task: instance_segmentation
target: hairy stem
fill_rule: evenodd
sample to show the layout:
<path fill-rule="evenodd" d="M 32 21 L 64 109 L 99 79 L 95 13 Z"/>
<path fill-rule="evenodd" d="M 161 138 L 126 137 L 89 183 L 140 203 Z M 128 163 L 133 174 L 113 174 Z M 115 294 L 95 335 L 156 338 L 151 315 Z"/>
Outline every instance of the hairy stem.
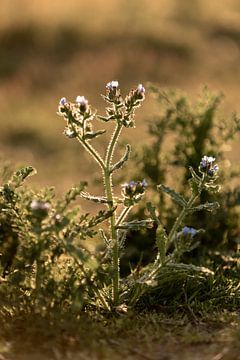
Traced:
<path fill-rule="evenodd" d="M 178 229 L 181 225 L 186 215 L 189 208 L 191 208 L 191 207 L 197 198 L 199 196 L 193 194 L 190 198 L 186 205 L 182 210 L 176 220 L 169 234 L 168 239 L 168 248 L 174 239 L 176 234 L 176 233 Z"/>
<path fill-rule="evenodd" d="M 125 207 L 122 212 L 119 216 L 116 223 L 116 226 L 119 226 L 126 217 L 132 208 L 132 206 L 128 207 Z"/>
<path fill-rule="evenodd" d="M 105 159 L 104 176 L 105 191 L 107 199 L 109 202 L 109 210 L 111 210 L 114 206 L 113 192 L 112 175 L 110 170 L 111 166 L 111 162 L 117 141 L 123 127 L 121 123 L 117 123 L 107 150 Z M 110 226 L 111 240 L 113 245 L 112 248 L 112 263 L 113 271 L 112 288 L 113 304 L 117 306 L 119 299 L 119 247 L 117 235 L 116 224 L 116 216 L 114 211 L 110 219 Z"/>
<path fill-rule="evenodd" d="M 96 161 L 102 169 L 104 172 L 105 166 L 104 162 L 103 160 L 96 150 L 86 141 L 84 140 L 78 135 L 77 138 L 78 140 L 83 146 L 91 155 Z"/>

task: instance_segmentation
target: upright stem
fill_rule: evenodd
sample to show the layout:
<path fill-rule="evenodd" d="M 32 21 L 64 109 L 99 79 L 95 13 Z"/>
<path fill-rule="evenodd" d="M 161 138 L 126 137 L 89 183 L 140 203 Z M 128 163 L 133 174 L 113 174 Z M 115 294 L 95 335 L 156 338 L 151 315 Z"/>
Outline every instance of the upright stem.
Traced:
<path fill-rule="evenodd" d="M 89 152 L 94 159 L 95 159 L 102 169 L 104 172 L 105 166 L 104 162 L 103 160 L 96 150 L 86 141 L 84 140 L 79 136 L 77 136 L 78 141 L 82 144 L 85 149 Z"/>
<path fill-rule="evenodd" d="M 193 193 L 189 199 L 186 205 L 182 210 L 176 220 L 169 234 L 168 239 L 168 248 L 174 239 L 176 232 L 180 226 L 183 220 L 186 215 L 187 211 L 191 208 L 193 204 L 200 194 L 202 190 L 203 179 L 201 183 L 200 182 L 198 193 L 196 194 Z"/>
<path fill-rule="evenodd" d="M 114 207 L 113 190 L 112 177 L 111 168 L 111 164 L 113 155 L 117 141 L 123 126 L 119 123 L 117 123 L 110 142 L 106 153 L 104 173 L 104 179 L 106 196 L 109 203 L 109 211 Z M 114 211 L 110 219 L 110 226 L 111 240 L 113 245 L 112 250 L 112 263 L 113 271 L 112 288 L 113 304 L 117 306 L 119 299 L 119 246 L 117 237 L 116 222 L 116 216 Z"/>

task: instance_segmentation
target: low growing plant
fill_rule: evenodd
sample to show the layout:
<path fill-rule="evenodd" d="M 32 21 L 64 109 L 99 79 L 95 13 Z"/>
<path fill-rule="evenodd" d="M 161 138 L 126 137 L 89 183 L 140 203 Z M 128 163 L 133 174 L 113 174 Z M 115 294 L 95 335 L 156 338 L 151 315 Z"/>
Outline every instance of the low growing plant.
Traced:
<path fill-rule="evenodd" d="M 217 183 L 218 166 L 214 157 L 204 155 L 200 160 L 197 169 L 190 167 L 189 180 L 190 196 L 184 196 L 163 184 L 158 185 L 158 189 L 168 195 L 181 209 L 172 226 L 171 230 L 167 232 L 164 227 L 154 205 L 150 202 L 146 203 L 147 218 L 127 220 L 129 213 L 143 198 L 148 186 L 146 180 L 142 179 L 131 180 L 121 186 L 120 194 L 115 194 L 115 172 L 126 166 L 132 147 L 127 143 L 125 152 L 119 160 L 115 161 L 115 152 L 122 130 L 135 127 L 135 112 L 141 105 L 145 98 L 145 88 L 140 84 L 125 97 L 122 97 L 118 82 L 112 81 L 106 85 L 106 93 L 103 97 L 107 104 L 105 116 L 100 116 L 95 113 L 84 96 L 78 96 L 73 103 L 62 97 L 59 103 L 58 113 L 66 122 L 64 134 L 70 139 L 76 139 L 97 163 L 101 173 L 104 192 L 101 196 L 92 195 L 85 191 L 86 184 L 82 183 L 78 186 L 73 188 L 60 200 L 56 200 L 53 189 L 48 189 L 38 192 L 21 187 L 22 181 L 34 171 L 30 166 L 15 173 L 1 188 L 0 197 L 2 231 L 1 235 L 1 269 L 2 293 L 7 292 L 4 296 L 6 303 L 13 297 L 16 301 L 20 296 L 26 303 L 28 298 L 30 305 L 40 305 L 44 308 L 67 305 L 82 308 L 94 307 L 108 311 L 124 312 L 135 305 L 143 295 L 156 288 L 170 284 L 175 279 L 181 279 L 186 282 L 191 280 L 200 286 L 206 280 L 213 276 L 213 272 L 206 268 L 182 263 L 182 255 L 192 249 L 195 244 L 193 240 L 203 230 L 185 226 L 185 219 L 187 215 L 204 210 L 211 211 L 218 208 L 218 202 L 199 202 L 203 192 L 215 193 L 219 191 Z M 156 255 L 154 260 L 144 266 L 140 264 L 131 270 L 130 274 L 124 277 L 120 277 L 120 257 L 124 255 L 124 242 L 129 231 L 149 228 L 156 226 Z M 94 123 L 96 119 L 102 122 L 114 122 L 114 130 L 103 155 L 99 154 L 94 145 L 95 139 L 105 133 L 105 130 L 94 130 Z M 106 208 L 96 215 L 82 214 L 80 207 L 70 205 L 77 197 L 81 197 Z M 104 246 L 104 251 L 90 251 L 84 242 L 89 238 L 100 237 Z M 13 289 L 18 284 L 17 297 Z M 108 220 L 108 229 L 104 224 Z"/>

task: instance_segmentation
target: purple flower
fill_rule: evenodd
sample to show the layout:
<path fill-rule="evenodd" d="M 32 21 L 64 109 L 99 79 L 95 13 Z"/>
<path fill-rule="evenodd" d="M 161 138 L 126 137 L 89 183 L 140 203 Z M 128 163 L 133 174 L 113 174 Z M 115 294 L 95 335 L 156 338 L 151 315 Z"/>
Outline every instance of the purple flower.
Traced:
<path fill-rule="evenodd" d="M 215 165 L 211 168 L 208 170 L 208 174 L 209 176 L 213 176 L 218 172 L 219 168 L 219 167 L 217 164 Z"/>
<path fill-rule="evenodd" d="M 189 234 L 192 238 L 193 237 L 196 235 L 197 231 L 196 229 L 189 227 L 185 226 L 182 230 L 183 231 L 181 231 L 183 235 L 188 236 Z"/>
<path fill-rule="evenodd" d="M 209 157 L 205 155 L 201 160 L 200 164 L 200 168 L 203 170 L 206 170 L 209 166 L 213 165 L 212 164 L 215 160 L 215 158 L 210 156 L 211 157 Z"/>
<path fill-rule="evenodd" d="M 215 158 L 210 156 L 209 157 L 205 155 L 201 160 L 200 162 L 199 169 L 201 172 L 208 173 L 206 174 L 212 177 L 212 176 L 216 175 L 216 174 L 219 169 L 218 165 L 213 165 Z"/>
<path fill-rule="evenodd" d="M 67 99 L 64 97 L 62 97 L 59 102 L 60 107 L 61 106 L 63 106 L 67 103 Z"/>
<path fill-rule="evenodd" d="M 135 196 L 139 194 L 143 194 L 144 193 L 147 186 L 147 184 L 146 180 L 140 181 L 133 181 L 133 180 L 128 183 L 126 183 L 122 185 L 123 191 L 124 196 L 131 197 Z"/>

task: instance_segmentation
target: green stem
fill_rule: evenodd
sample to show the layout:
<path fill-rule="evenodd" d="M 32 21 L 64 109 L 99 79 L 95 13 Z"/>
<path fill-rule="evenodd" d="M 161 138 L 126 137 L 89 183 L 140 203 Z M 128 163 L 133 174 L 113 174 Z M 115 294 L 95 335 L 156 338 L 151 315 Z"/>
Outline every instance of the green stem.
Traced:
<path fill-rule="evenodd" d="M 111 163 L 116 144 L 121 131 L 123 127 L 121 123 L 117 123 L 107 150 L 105 159 L 104 174 L 104 180 L 106 197 L 109 202 L 109 211 L 114 207 L 113 190 L 112 178 L 111 169 Z M 113 275 L 112 284 L 112 288 L 113 304 L 117 306 L 119 299 L 119 246 L 117 237 L 116 222 L 116 216 L 114 211 L 110 219 L 110 226 L 111 240 L 113 245 L 112 250 L 113 251 L 112 258 Z"/>
<path fill-rule="evenodd" d="M 202 191 L 205 179 L 205 178 L 203 175 L 201 182 L 199 183 L 197 195 L 193 193 L 189 199 L 186 205 L 182 210 L 180 214 L 176 220 L 170 232 L 168 237 L 168 241 L 167 248 L 168 248 L 174 239 L 176 234 L 176 232 L 180 226 L 187 213 L 192 206 L 195 201 L 200 195 Z"/>
<path fill-rule="evenodd" d="M 176 220 L 170 232 L 168 237 L 168 241 L 167 248 L 168 248 L 174 239 L 177 231 L 186 215 L 189 209 L 193 204 L 199 195 L 199 192 L 196 196 L 196 194 L 192 194 L 186 205 L 182 210 Z"/>
<path fill-rule="evenodd" d="M 118 218 L 116 224 L 116 226 L 119 226 L 126 217 L 128 213 L 129 213 L 132 208 L 132 206 L 124 208 L 122 212 Z"/>
<path fill-rule="evenodd" d="M 103 160 L 96 150 L 86 141 L 84 140 L 78 135 L 77 138 L 78 140 L 83 146 L 91 155 L 97 162 L 99 164 L 103 171 L 105 170 L 105 165 Z"/>

